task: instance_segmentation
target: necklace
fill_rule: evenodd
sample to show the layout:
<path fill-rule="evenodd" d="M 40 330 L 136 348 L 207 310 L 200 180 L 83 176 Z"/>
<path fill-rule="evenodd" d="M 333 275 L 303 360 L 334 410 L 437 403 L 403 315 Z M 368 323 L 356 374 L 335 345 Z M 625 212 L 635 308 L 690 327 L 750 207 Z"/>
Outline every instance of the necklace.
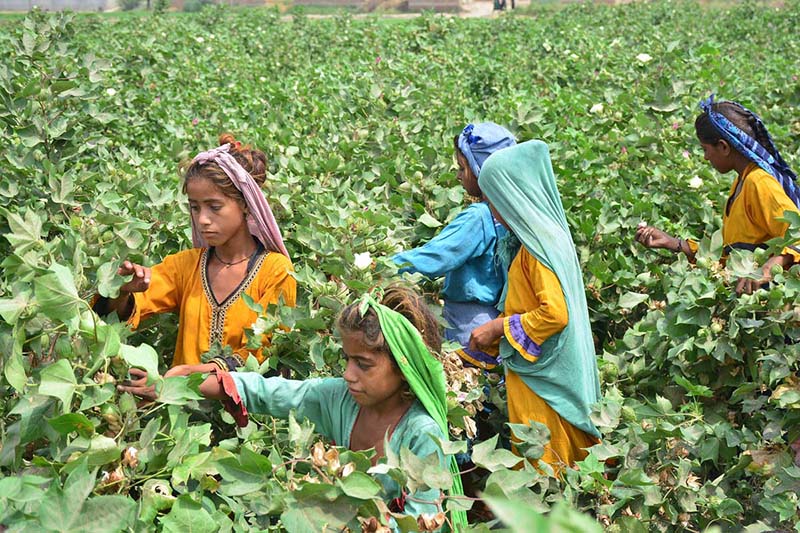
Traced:
<path fill-rule="evenodd" d="M 239 264 L 247 260 L 252 258 L 258 250 L 256 247 L 256 250 L 248 256 L 236 261 L 230 262 L 221 259 L 214 248 L 213 253 L 215 258 L 225 266 L 222 268 L 228 268 L 235 265 Z"/>

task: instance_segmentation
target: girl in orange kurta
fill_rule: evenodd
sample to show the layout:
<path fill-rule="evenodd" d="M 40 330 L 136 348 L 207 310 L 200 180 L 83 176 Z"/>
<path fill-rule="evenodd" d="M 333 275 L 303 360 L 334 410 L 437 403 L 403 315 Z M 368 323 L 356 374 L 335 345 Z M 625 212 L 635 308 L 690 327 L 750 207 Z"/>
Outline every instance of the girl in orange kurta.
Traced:
<path fill-rule="evenodd" d="M 220 137 L 221 147 L 198 155 L 184 173 L 184 190 L 188 196 L 195 248 L 166 257 L 162 263 L 150 268 L 124 261 L 117 273 L 133 278 L 121 287 L 119 298 L 99 299 L 94 307 L 100 311 L 115 311 L 135 329 L 147 316 L 167 312 L 179 312 L 179 329 L 172 366 L 191 365 L 194 371 L 206 372 L 216 368 L 230 370 L 241 364 L 251 354 L 263 361 L 261 350 L 247 348 L 244 330 L 255 322 L 257 315 L 243 300 L 244 293 L 264 307 L 282 301 L 285 305 L 295 306 L 296 283 L 291 274 L 292 266 L 273 216 L 259 187 L 265 180 L 266 157 L 263 152 L 242 146 L 229 134 Z M 215 344 L 232 347 L 234 356 L 217 358 L 206 364 L 200 364 L 202 354 Z M 139 386 L 138 380 L 131 385 Z"/>

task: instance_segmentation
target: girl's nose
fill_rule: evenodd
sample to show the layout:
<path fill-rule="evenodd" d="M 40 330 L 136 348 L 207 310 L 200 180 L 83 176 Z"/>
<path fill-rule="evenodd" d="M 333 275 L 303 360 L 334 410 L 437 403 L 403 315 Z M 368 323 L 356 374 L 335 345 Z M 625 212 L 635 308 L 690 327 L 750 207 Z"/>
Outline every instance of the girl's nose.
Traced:
<path fill-rule="evenodd" d="M 343 374 L 343 378 L 346 382 L 351 383 L 355 382 L 355 378 L 352 365 L 353 365 L 352 361 L 348 360 L 346 364 L 345 372 Z"/>

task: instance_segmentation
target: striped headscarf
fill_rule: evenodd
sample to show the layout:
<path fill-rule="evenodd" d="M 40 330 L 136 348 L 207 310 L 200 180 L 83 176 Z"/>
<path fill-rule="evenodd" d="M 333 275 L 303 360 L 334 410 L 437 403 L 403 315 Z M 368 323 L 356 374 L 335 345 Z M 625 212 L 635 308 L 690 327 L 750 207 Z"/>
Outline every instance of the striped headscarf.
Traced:
<path fill-rule="evenodd" d="M 763 145 L 735 125 L 725 116 L 714 109 L 714 94 L 701 101 L 699 107 L 709 118 L 712 124 L 720 134 L 732 147 L 772 176 L 779 182 L 786 193 L 796 206 L 800 207 L 800 190 L 796 183 L 797 176 L 781 156 L 763 122 L 759 116 L 737 103 L 732 103 L 751 115 L 754 119 L 754 129 L 757 136 L 762 138 L 767 144 Z"/>

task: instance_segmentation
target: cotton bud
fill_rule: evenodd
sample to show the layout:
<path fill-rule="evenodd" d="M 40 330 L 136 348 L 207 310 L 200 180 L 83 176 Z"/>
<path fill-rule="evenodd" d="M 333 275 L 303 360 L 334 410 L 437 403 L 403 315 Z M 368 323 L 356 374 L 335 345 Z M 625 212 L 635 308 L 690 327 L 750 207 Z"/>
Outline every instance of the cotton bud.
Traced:
<path fill-rule="evenodd" d="M 312 448 L 311 458 L 314 466 L 318 467 L 322 467 L 326 465 L 324 444 L 321 442 L 316 442 Z"/>
<path fill-rule="evenodd" d="M 334 473 L 338 472 L 340 468 L 339 453 L 337 449 L 333 448 L 325 453 L 324 457 L 326 461 L 327 467 L 329 472 Z"/>
<path fill-rule="evenodd" d="M 420 531 L 427 532 L 431 532 L 440 528 L 445 523 L 445 515 L 442 511 L 434 515 L 422 514 L 417 519 L 417 523 Z"/>
<path fill-rule="evenodd" d="M 347 477 L 355 471 L 355 466 L 353 462 L 348 463 L 342 467 L 340 475 L 343 478 Z"/>
<path fill-rule="evenodd" d="M 108 383 L 114 384 L 116 381 L 112 375 L 102 371 L 95 373 L 94 379 L 95 383 L 102 385 Z"/>
<path fill-rule="evenodd" d="M 386 526 L 381 524 L 376 517 L 371 517 L 361 522 L 362 533 L 391 533 L 391 529 Z"/>
<path fill-rule="evenodd" d="M 135 469 L 138 465 L 138 451 L 135 447 L 131 446 L 127 448 L 123 451 L 122 465 Z"/>
<path fill-rule="evenodd" d="M 363 270 L 370 268 L 372 264 L 372 260 L 371 256 L 369 252 L 363 252 L 354 254 L 354 265 L 356 269 Z"/>

